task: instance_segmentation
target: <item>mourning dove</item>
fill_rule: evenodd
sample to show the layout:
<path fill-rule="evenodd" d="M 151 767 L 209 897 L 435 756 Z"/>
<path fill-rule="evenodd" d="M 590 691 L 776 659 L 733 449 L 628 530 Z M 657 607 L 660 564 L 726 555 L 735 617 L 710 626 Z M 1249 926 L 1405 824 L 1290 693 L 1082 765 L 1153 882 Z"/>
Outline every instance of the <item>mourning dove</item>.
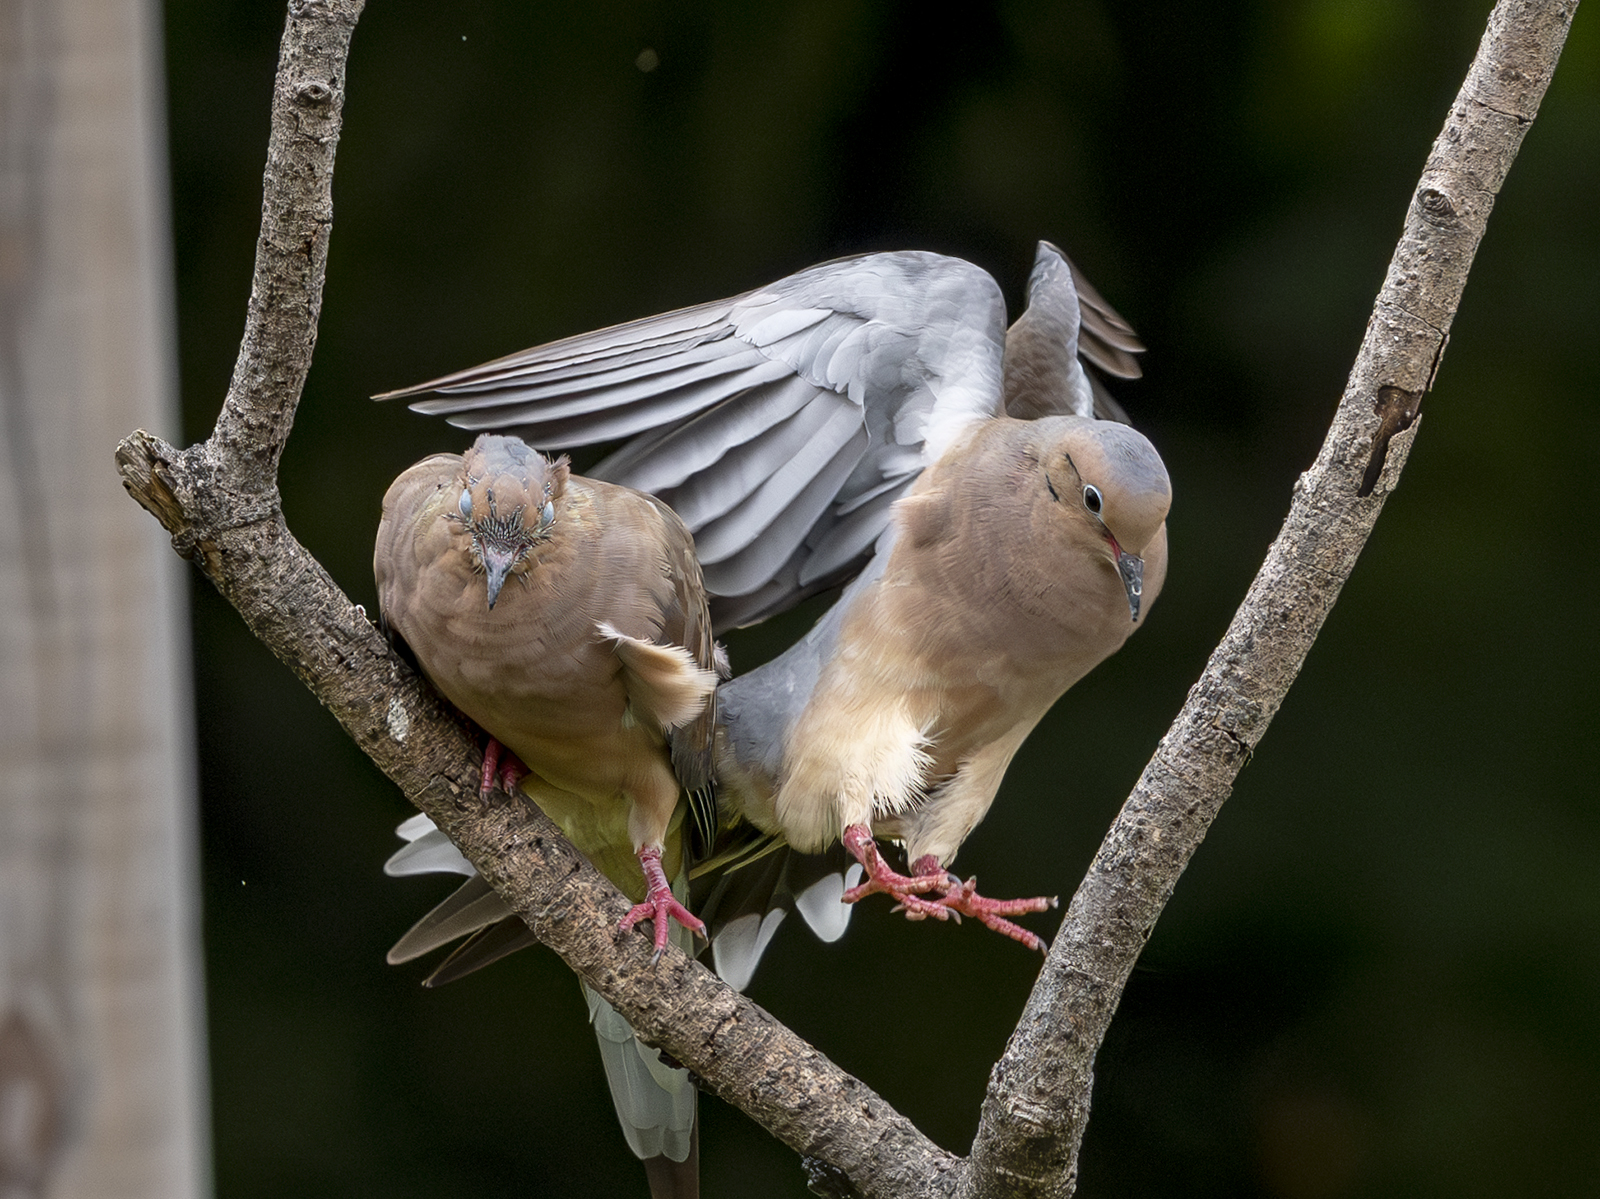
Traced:
<path fill-rule="evenodd" d="M 673 924 L 701 933 L 705 927 L 675 897 L 669 878 L 686 886 L 685 791 L 697 804 L 702 826 L 715 819 L 707 808 L 719 661 L 690 534 L 664 503 L 623 487 L 572 475 L 565 459 L 551 461 L 514 437 L 481 436 L 465 455 L 435 454 L 405 471 L 387 491 L 373 559 L 383 619 L 440 692 L 491 736 L 484 783 L 492 782 L 501 745 L 528 771 L 520 786 L 636 905 L 621 922 L 622 932 L 649 919 L 658 956 Z M 685 1072 L 665 1067 L 598 995 L 586 991 L 624 1129 L 634 1150 L 650 1165 L 657 1195 L 693 1195 L 694 1091 Z M 500 922 L 508 909 L 476 878 L 414 928 L 390 956 L 401 961 L 479 928 L 478 953 L 506 952 L 527 938 L 527 929 Z M 458 871 L 465 860 L 418 836 L 411 868 L 433 853 L 433 865 Z"/>
<path fill-rule="evenodd" d="M 876 892 L 888 893 L 913 918 L 969 915 L 1035 949 L 1043 942 L 1007 918 L 1054 905 L 1045 899 L 991 901 L 947 872 L 959 846 L 988 811 L 1015 750 L 1060 695 L 1127 640 L 1161 587 L 1166 565 L 1167 476 L 1149 441 L 1125 426 L 1074 416 L 1055 416 L 1027 422 L 1000 416 L 977 424 L 932 465 L 894 507 L 873 561 L 811 633 L 786 654 L 725 688 L 717 779 L 748 820 L 759 828 L 779 830 L 795 850 L 814 853 L 838 838 L 865 869 L 867 881 L 842 896 L 849 903 Z M 890 871 L 874 847 L 874 835 L 902 841 L 911 864 L 910 876 Z"/>
<path fill-rule="evenodd" d="M 1002 294 L 987 272 L 957 259 L 921 252 L 874 254 L 829 262 L 742 295 L 552 343 L 379 398 L 439 393 L 412 406 L 471 429 L 512 427 L 549 449 L 627 439 L 591 472 L 664 499 L 692 529 L 718 627 L 753 622 L 858 575 L 815 630 L 783 656 L 722 688 L 718 778 L 746 820 L 809 853 L 839 839 L 868 875 L 845 899 L 886 891 L 913 918 L 971 915 L 1030 946 L 1043 944 L 1007 918 L 1053 900 L 991 901 L 946 872 L 962 842 L 989 809 L 1011 757 L 1050 705 L 1142 623 L 1165 578 L 1169 479 L 1158 454 L 1122 417 L 1079 358 L 1109 373 L 1134 378 L 1140 342 L 1054 246 L 1041 241 L 1029 284 L 1029 308 L 1007 332 Z M 891 872 L 872 843 L 876 834 L 905 842 L 911 874 Z M 757 954 L 768 933 L 743 937 Z"/>

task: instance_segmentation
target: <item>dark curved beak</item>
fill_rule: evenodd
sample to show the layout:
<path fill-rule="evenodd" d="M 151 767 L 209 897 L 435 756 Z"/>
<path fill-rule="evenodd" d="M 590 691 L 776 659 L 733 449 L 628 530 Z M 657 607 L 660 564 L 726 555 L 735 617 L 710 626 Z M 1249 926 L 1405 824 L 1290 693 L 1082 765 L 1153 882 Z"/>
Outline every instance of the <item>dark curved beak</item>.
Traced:
<path fill-rule="evenodd" d="M 508 552 L 501 552 L 485 546 L 482 551 L 482 558 L 485 569 L 487 584 L 487 601 L 490 611 L 494 608 L 496 601 L 513 564 L 514 555 Z"/>
<path fill-rule="evenodd" d="M 1126 592 L 1132 620 L 1137 623 L 1140 612 L 1142 596 L 1142 578 L 1144 563 L 1141 557 L 1123 551 L 1117 546 L 1117 569 Z"/>
<path fill-rule="evenodd" d="M 1132 621 L 1136 623 L 1139 617 L 1142 599 L 1142 579 L 1144 563 L 1142 558 L 1123 550 L 1109 529 L 1104 529 L 1104 536 L 1114 554 L 1119 577 L 1125 589 L 1129 605 Z"/>

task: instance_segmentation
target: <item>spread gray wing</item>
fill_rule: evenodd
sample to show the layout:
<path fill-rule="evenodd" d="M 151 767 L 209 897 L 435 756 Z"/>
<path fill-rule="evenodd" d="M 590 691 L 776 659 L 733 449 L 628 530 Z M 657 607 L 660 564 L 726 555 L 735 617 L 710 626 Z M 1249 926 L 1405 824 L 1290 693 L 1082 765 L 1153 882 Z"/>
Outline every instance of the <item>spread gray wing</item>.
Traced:
<path fill-rule="evenodd" d="M 1027 312 L 1007 331 L 1001 290 L 986 272 L 962 260 L 925 252 L 882 253 L 834 260 L 738 296 L 568 338 L 377 398 L 437 394 L 411 406 L 468 429 L 511 428 L 543 450 L 621 441 L 621 446 L 588 473 L 656 495 L 674 508 L 693 533 L 717 629 L 754 623 L 859 572 L 888 521 L 890 507 L 969 422 L 1004 412 L 1023 419 L 1064 412 L 1127 420 L 1080 358 L 1108 374 L 1137 378 L 1140 343 L 1130 327 L 1050 243 L 1041 241 L 1029 284 Z"/>
<path fill-rule="evenodd" d="M 692 531 L 719 628 L 755 622 L 858 571 L 887 522 L 889 506 L 965 424 L 1000 412 L 1005 302 L 989 274 L 964 261 L 930 253 L 897 251 L 827 262 L 746 294 L 559 341 L 378 398 L 438 394 L 412 406 L 468 429 L 511 428 L 543 450 L 621 440 L 623 446 L 588 472 L 655 495 L 672 506 Z"/>

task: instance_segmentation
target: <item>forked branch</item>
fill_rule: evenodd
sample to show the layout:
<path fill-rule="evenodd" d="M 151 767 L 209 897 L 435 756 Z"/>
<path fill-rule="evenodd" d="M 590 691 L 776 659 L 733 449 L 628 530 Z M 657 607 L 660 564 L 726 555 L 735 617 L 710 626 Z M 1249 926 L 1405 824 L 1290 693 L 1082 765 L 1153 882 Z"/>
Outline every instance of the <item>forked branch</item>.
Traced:
<path fill-rule="evenodd" d="M 1508 0 L 1495 8 L 1482 44 L 1426 166 L 1358 358 L 1319 459 L 1297 484 L 1289 517 L 1233 623 L 1104 842 L 1075 898 L 1012 1041 L 994 1071 L 971 1158 L 941 1151 L 865 1086 L 752 1003 L 674 950 L 652 969 L 645 939 L 613 936 L 625 902 L 539 812 L 518 799 L 484 806 L 476 800 L 476 747 L 469 735 L 286 528 L 275 476 L 314 347 L 331 221 L 331 181 L 342 112 L 346 56 L 362 0 L 292 0 L 281 48 L 254 281 L 239 361 L 212 438 L 182 451 L 138 431 L 117 448 L 123 482 L 239 611 L 253 632 L 293 670 L 409 799 L 436 821 L 539 936 L 650 1040 L 692 1068 L 710 1088 L 815 1163 L 817 1183 L 840 1195 L 996 1197 L 1070 1194 L 1088 1112 L 1093 1060 L 1136 958 L 1177 880 L 1295 677 L 1405 461 L 1422 397 L 1432 383 L 1488 213 L 1554 70 L 1577 0 Z"/>

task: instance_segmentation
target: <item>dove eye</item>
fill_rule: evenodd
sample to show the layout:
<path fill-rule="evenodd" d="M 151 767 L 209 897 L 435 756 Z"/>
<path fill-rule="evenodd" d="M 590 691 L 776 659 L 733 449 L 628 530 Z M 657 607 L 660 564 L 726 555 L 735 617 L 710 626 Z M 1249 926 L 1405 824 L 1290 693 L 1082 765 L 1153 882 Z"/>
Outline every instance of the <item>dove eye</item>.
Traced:
<path fill-rule="evenodd" d="M 547 500 L 544 504 L 541 513 L 541 524 L 546 527 L 553 522 L 554 514 L 553 503 Z"/>
<path fill-rule="evenodd" d="M 473 508 L 471 494 L 469 489 L 463 489 L 458 502 L 458 509 L 462 517 L 469 521 L 472 519 L 472 512 Z"/>
<path fill-rule="evenodd" d="M 1083 501 L 1085 506 L 1092 514 L 1099 515 L 1103 507 L 1103 500 L 1100 492 L 1092 483 L 1083 487 Z"/>

